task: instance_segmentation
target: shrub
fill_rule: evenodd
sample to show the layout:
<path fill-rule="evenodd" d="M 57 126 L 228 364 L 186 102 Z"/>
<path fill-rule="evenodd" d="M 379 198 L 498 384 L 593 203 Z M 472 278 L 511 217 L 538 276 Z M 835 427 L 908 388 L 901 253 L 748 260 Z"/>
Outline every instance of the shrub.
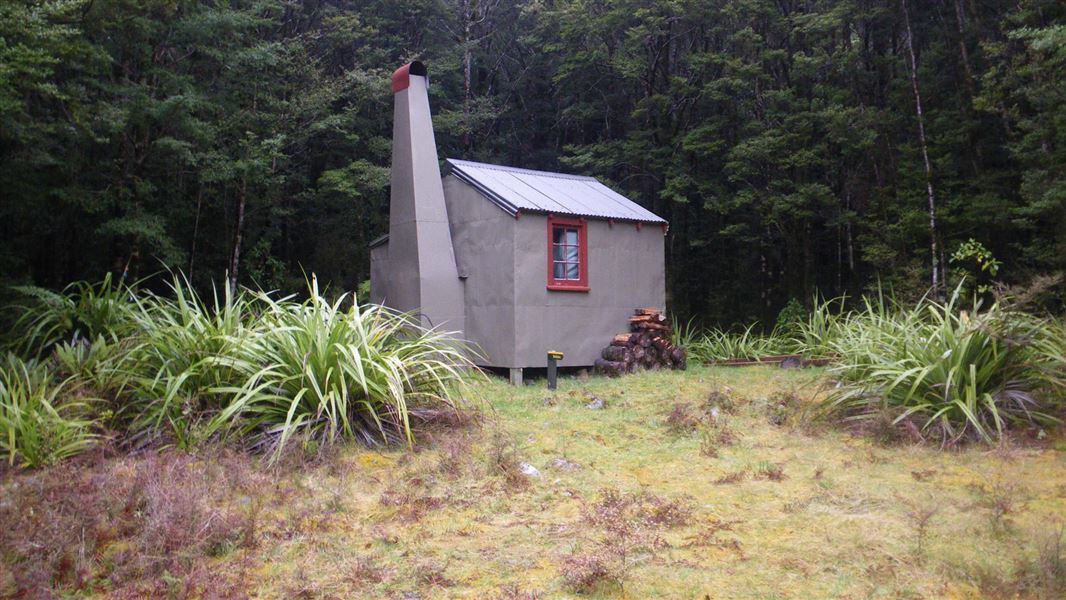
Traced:
<path fill-rule="evenodd" d="M 1047 335 L 1040 337 L 1035 345 L 1040 361 L 1041 367 L 1040 376 L 1044 382 L 1048 384 L 1054 394 L 1060 398 L 1066 395 L 1066 318 L 1061 318 L 1047 324 Z"/>
<path fill-rule="evenodd" d="M 700 451 L 701 455 L 713 458 L 718 457 L 720 448 L 732 444 L 736 438 L 735 432 L 729 427 L 727 418 L 722 414 L 716 418 L 709 419 L 705 426 L 700 430 Z"/>
<path fill-rule="evenodd" d="M 6 456 L 9 465 L 19 464 L 24 467 L 35 467 L 52 464 L 80 453 L 91 446 L 95 437 L 90 430 L 92 423 L 83 417 L 88 408 L 85 403 L 66 399 L 66 382 L 56 382 L 52 373 L 45 365 L 32 361 L 24 361 L 9 353 L 0 367 L 0 449 Z"/>
<path fill-rule="evenodd" d="M 458 411 L 464 371 L 474 366 L 448 333 L 421 327 L 409 317 L 375 305 L 360 307 L 345 294 L 332 303 L 320 295 L 316 282 L 312 282 L 309 299 L 301 303 L 274 299 L 261 292 L 256 301 L 263 307 L 262 330 L 236 347 L 236 358 L 229 363 L 243 383 L 216 391 L 234 394 L 234 400 L 211 422 L 210 431 L 234 425 L 257 436 L 261 444 L 273 445 L 278 453 L 295 435 L 327 445 L 345 437 L 370 444 L 413 441 L 411 420 L 434 415 L 441 407 Z"/>
<path fill-rule="evenodd" d="M 681 402 L 683 403 L 675 403 L 671 411 L 666 417 L 664 421 L 666 426 L 672 433 L 679 434 L 690 433 L 698 429 L 702 421 L 700 417 L 693 409 L 692 404 Z"/>
<path fill-rule="evenodd" d="M 792 296 L 778 314 L 774 329 L 784 335 L 793 335 L 808 318 L 808 313 L 806 309 L 798 299 Z"/>
<path fill-rule="evenodd" d="M 773 393 L 767 398 L 766 411 L 768 421 L 774 426 L 792 426 L 798 424 L 802 419 L 804 411 L 804 402 L 794 391 L 787 391 L 781 390 Z"/>
<path fill-rule="evenodd" d="M 926 299 L 913 309 L 901 310 L 888 306 L 884 299 L 868 300 L 864 311 L 850 316 L 831 346 L 840 359 L 832 371 L 844 385 L 828 397 L 826 407 L 851 419 L 868 420 L 886 412 L 896 412 L 895 423 L 914 418 L 924 436 L 932 434 L 951 444 L 965 438 L 992 441 L 999 438 L 1007 426 L 1017 423 L 1057 421 L 1041 409 L 1034 391 L 1037 387 L 1041 360 L 1030 347 L 1048 336 L 1047 325 L 1033 318 L 993 306 L 987 311 L 971 313 L 958 309 L 958 290 L 946 304 Z"/>
<path fill-rule="evenodd" d="M 93 396 L 113 396 L 118 394 L 128 382 L 127 376 L 120 368 L 121 359 L 125 353 L 127 344 L 120 341 L 112 341 L 101 335 L 92 340 L 81 338 L 75 341 L 56 344 L 53 352 L 58 372 L 63 376 L 69 377 L 72 385 L 78 388 L 83 388 Z"/>
<path fill-rule="evenodd" d="M 125 408 L 134 431 L 145 431 L 153 435 L 170 432 L 182 448 L 194 445 L 205 432 L 200 430 L 206 420 L 216 415 L 228 404 L 230 397 L 224 390 L 240 384 L 243 380 L 240 372 L 238 352 L 264 325 L 255 320 L 252 300 L 243 292 L 232 293 L 228 287 L 220 296 L 216 288 L 210 303 L 201 298 L 185 280 L 175 276 L 171 284 L 173 299 L 147 293 L 137 299 L 134 314 L 138 335 L 123 364 L 130 380 L 129 400 Z"/>
<path fill-rule="evenodd" d="M 458 423 L 463 379 L 474 368 L 463 347 L 446 332 L 425 329 L 408 316 L 374 305 L 361 308 L 346 294 L 330 303 L 312 282 L 306 302 L 227 288 L 202 299 L 185 279 L 175 275 L 168 297 L 148 292 L 137 294 L 106 279 L 99 285 L 79 283 L 58 294 L 31 287 L 22 290 L 36 300 L 23 308 L 15 326 L 28 354 L 52 352 L 59 369 L 68 379 L 61 384 L 50 383 L 51 377 L 29 377 L 38 367 L 5 371 L 3 427 L 13 433 L 4 440 L 4 450 L 13 457 L 16 442 L 25 464 L 47 463 L 82 449 L 90 439 L 84 403 L 60 402 L 59 398 L 91 393 L 115 402 L 105 413 L 114 417 L 114 424 L 140 442 L 166 439 L 187 450 L 210 438 L 235 434 L 252 436 L 258 446 L 275 447 L 275 460 L 288 442 L 296 436 L 319 450 L 343 438 L 369 443 L 413 442 L 413 423 Z"/>

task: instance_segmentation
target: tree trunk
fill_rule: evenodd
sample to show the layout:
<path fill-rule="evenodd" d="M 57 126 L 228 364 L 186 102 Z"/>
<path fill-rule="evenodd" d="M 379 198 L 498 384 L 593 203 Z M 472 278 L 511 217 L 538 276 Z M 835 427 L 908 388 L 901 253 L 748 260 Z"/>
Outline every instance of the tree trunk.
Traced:
<path fill-rule="evenodd" d="M 919 140 L 924 164 L 928 202 L 931 263 L 932 272 L 931 279 L 934 294 L 940 295 L 940 253 L 938 249 L 937 232 L 936 203 L 932 177 L 932 173 L 924 124 L 924 118 L 917 76 L 917 66 L 907 0 L 901 0 L 901 4 L 904 18 L 910 66 L 910 77 L 915 103 L 918 126 Z"/>
<path fill-rule="evenodd" d="M 198 186 L 196 211 L 192 236 L 188 269 L 188 280 L 192 282 L 196 256 L 198 235 L 201 214 L 203 193 L 203 183 Z"/>
<path fill-rule="evenodd" d="M 230 288 L 231 292 L 236 293 L 239 276 L 239 267 L 245 215 L 246 195 L 247 177 L 242 175 L 241 185 L 238 198 L 236 228 L 233 251 L 231 257 L 229 279 Z"/>
<path fill-rule="evenodd" d="M 964 23 L 964 15 L 962 6 L 960 0 L 954 0 L 954 5 L 958 38 L 958 44 L 961 61 L 963 65 L 966 82 L 971 99 L 975 95 L 974 78 L 965 42 Z"/>

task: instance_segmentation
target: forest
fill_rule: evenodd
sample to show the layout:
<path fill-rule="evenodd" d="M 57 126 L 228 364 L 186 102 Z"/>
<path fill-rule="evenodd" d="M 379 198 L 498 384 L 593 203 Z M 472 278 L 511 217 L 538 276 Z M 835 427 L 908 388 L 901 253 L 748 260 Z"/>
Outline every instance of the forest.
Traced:
<path fill-rule="evenodd" d="M 299 291 L 312 271 L 326 289 L 353 291 L 370 276 L 367 243 L 387 229 L 391 123 L 389 73 L 412 58 L 428 64 L 440 156 L 592 175 L 671 221 L 666 243 L 670 312 L 711 324 L 773 320 L 789 300 L 859 295 L 885 285 L 906 299 L 936 287 L 946 294 L 968 273 L 979 281 L 1024 284 L 1066 269 L 1066 6 L 1058 0 L 738 0 L 230 0 L 8 0 L 0 8 L 0 283 L 58 287 L 75 280 L 100 281 L 108 272 L 129 281 L 180 270 L 201 290 L 225 279 L 253 288 Z M 1061 285 L 1042 301 L 1057 312 L 1066 298 Z"/>

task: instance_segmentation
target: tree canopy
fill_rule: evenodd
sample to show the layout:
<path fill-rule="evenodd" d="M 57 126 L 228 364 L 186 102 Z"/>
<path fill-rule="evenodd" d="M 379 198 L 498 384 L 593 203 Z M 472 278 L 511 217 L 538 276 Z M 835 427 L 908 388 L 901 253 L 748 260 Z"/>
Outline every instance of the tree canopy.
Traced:
<path fill-rule="evenodd" d="M 768 323 L 790 299 L 860 293 L 879 283 L 912 295 L 928 289 L 934 270 L 950 285 L 961 267 L 950 257 L 975 244 L 997 260 L 1000 279 L 1017 282 L 1066 269 L 1066 5 L 1057 0 L 882 2 L 866 0 L 229 0 L 10 0 L 0 5 L 0 269 L 3 281 L 54 285 L 111 272 L 135 278 L 169 267 L 185 271 L 196 285 L 229 276 L 251 287 L 298 289 L 310 270 L 337 289 L 352 290 L 370 275 L 367 242 L 387 230 L 391 121 L 390 72 L 415 57 L 428 63 L 440 155 L 593 175 L 671 221 L 667 249 L 669 303 L 675 312 L 724 323 L 755 318 Z"/>

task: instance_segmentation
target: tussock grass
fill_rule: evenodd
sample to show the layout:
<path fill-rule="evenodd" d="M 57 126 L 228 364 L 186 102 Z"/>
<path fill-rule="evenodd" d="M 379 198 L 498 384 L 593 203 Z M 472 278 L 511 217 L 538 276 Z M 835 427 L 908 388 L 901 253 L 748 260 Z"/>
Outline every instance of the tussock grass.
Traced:
<path fill-rule="evenodd" d="M 181 275 L 175 276 L 166 295 L 114 285 L 109 278 L 99 285 L 75 284 L 60 294 L 31 288 L 22 290 L 34 301 L 21 308 L 15 328 L 21 342 L 12 346 L 41 360 L 28 365 L 9 358 L 3 395 L 5 447 L 18 448 L 24 464 L 34 466 L 76 454 L 90 445 L 92 427 L 113 429 L 121 442 L 136 445 L 171 445 L 190 451 L 212 440 L 231 440 L 258 449 L 269 449 L 276 461 L 287 444 L 298 438 L 312 452 L 346 439 L 368 444 L 413 443 L 416 424 L 457 414 L 465 407 L 464 382 L 476 373 L 467 349 L 447 332 L 422 328 L 416 320 L 378 306 L 361 307 L 347 294 L 329 302 L 312 276 L 306 300 L 227 288 L 202 298 Z M 79 400 L 83 395 L 101 398 L 90 405 Z M 36 449 L 54 447 L 39 457 Z"/>
<path fill-rule="evenodd" d="M 109 273 L 100 283 L 74 282 L 59 292 L 31 286 L 20 286 L 13 289 L 22 297 L 22 301 L 12 308 L 18 313 L 6 343 L 12 351 L 37 358 L 46 355 L 54 345 L 63 341 L 93 340 L 100 337 L 115 341 L 130 333 L 134 329 L 133 314 L 134 305 L 130 287 L 114 281 Z"/>
<path fill-rule="evenodd" d="M 342 438 L 355 438 L 367 444 L 413 442 L 411 421 L 439 410 L 459 411 L 466 371 L 474 368 L 461 346 L 446 332 L 422 329 L 410 318 L 379 306 L 359 307 L 350 296 L 342 295 L 331 303 L 321 296 L 316 283 L 312 283 L 310 298 L 301 303 L 275 300 L 266 294 L 257 295 L 263 308 L 261 332 L 241 345 L 232 364 L 241 384 L 220 390 L 236 398 L 217 417 L 214 429 L 238 419 L 241 428 L 280 449 L 295 435 L 330 444 Z"/>
<path fill-rule="evenodd" d="M 871 420 L 889 414 L 895 424 L 913 420 L 921 433 L 951 444 L 967 439 L 992 442 L 1001 438 L 1008 427 L 1034 423 L 1046 426 L 1060 423 L 1053 413 L 1061 407 L 1054 397 L 1041 394 L 1041 375 L 1048 372 L 1049 358 L 1033 348 L 1053 348 L 1054 333 L 1044 321 L 994 305 L 985 310 L 969 311 L 959 309 L 959 290 L 945 303 L 926 299 L 911 309 L 900 309 L 883 300 L 866 299 L 863 311 L 851 314 L 827 344 L 839 358 L 830 372 L 845 385 L 829 397 L 826 408 L 854 420 Z"/>
<path fill-rule="evenodd" d="M 38 361 L 24 361 L 9 353 L 0 365 L 0 450 L 5 456 L 7 464 L 28 467 L 37 467 L 54 464 L 61 460 L 75 455 L 90 447 L 95 437 L 91 430 L 91 421 L 85 418 L 89 407 L 87 403 L 68 397 L 65 393 L 69 386 L 68 381 L 57 381 L 49 369 Z"/>
<path fill-rule="evenodd" d="M 776 330 L 764 335 L 758 332 L 756 322 L 737 332 L 715 329 L 706 332 L 701 336 L 688 336 L 692 340 L 687 347 L 690 356 L 703 363 L 733 359 L 755 360 L 766 356 L 790 352 L 792 348 L 790 340 Z"/>

